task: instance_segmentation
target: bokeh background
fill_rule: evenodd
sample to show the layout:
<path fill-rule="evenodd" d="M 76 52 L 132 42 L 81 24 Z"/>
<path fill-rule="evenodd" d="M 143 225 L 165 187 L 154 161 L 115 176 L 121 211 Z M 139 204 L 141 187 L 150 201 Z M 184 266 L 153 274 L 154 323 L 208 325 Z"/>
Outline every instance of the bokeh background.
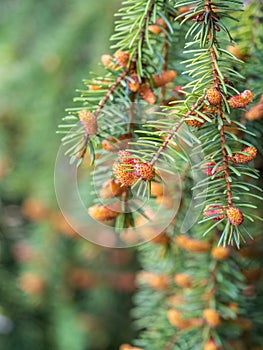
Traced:
<path fill-rule="evenodd" d="M 98 61 L 100 56 L 109 51 L 108 39 L 113 29 L 113 14 L 120 4 L 120 0 L 62 0 L 58 1 L 48 0 L 0 0 L 0 188 L 0 350 L 84 350 L 117 349 L 122 342 L 128 342 L 133 336 L 129 312 L 132 305 L 132 295 L 134 291 L 134 272 L 138 268 L 134 251 L 101 248 L 86 241 L 75 233 L 61 215 L 56 202 L 53 181 L 54 164 L 60 143 L 60 136 L 56 134 L 57 126 L 65 113 L 64 108 L 73 106 L 72 98 L 76 95 L 75 89 L 81 87 L 81 80 L 87 76 L 90 70 L 99 71 Z"/>

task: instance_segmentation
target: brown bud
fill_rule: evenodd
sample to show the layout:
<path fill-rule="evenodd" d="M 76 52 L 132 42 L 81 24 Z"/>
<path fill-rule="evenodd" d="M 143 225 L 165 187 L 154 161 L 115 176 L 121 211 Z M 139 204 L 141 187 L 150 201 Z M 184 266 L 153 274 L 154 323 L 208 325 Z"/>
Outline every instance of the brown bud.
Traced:
<path fill-rule="evenodd" d="M 100 197 L 104 199 L 117 197 L 121 195 L 126 189 L 123 185 L 122 187 L 121 184 L 112 179 L 110 179 L 104 184 L 100 192 Z"/>
<path fill-rule="evenodd" d="M 220 246 L 219 247 L 215 247 L 213 248 L 211 253 L 214 259 L 219 261 L 226 260 L 229 258 L 230 254 L 230 249 L 228 247 L 224 247 Z"/>
<path fill-rule="evenodd" d="M 134 347 L 128 344 L 122 344 L 119 349 L 120 350 L 143 350 L 142 348 Z"/>
<path fill-rule="evenodd" d="M 260 278 L 262 274 L 262 269 L 260 268 L 254 268 L 252 269 L 251 269 L 243 271 L 243 275 L 246 277 L 247 281 L 251 283 L 253 282 L 257 282 Z"/>
<path fill-rule="evenodd" d="M 239 46 L 235 45 L 236 46 L 228 45 L 227 47 L 227 51 L 234 55 L 237 58 L 241 60 L 244 60 L 245 56 L 245 55 L 241 50 Z"/>
<path fill-rule="evenodd" d="M 22 275 L 21 276 L 19 280 L 19 285 L 22 290 L 26 293 L 33 295 L 38 295 L 42 293 L 45 286 L 45 283 L 41 276 L 37 275 L 39 274 L 28 272 L 27 272 Z"/>
<path fill-rule="evenodd" d="M 210 327 L 215 328 L 221 325 L 221 319 L 219 314 L 216 310 L 212 309 L 205 309 L 203 313 L 203 317 L 206 322 Z"/>
<path fill-rule="evenodd" d="M 176 244 L 180 247 L 188 251 L 196 253 L 203 253 L 208 251 L 209 249 L 210 251 L 210 245 L 208 242 L 204 241 L 197 240 L 189 237 L 185 235 L 180 235 L 176 236 Z"/>
<path fill-rule="evenodd" d="M 152 288 L 157 290 L 161 290 L 165 289 L 169 285 L 169 281 L 167 276 L 153 273 L 151 272 L 143 271 L 138 273 L 136 278 L 139 284 L 140 283 L 148 285 Z"/>
<path fill-rule="evenodd" d="M 119 203 L 117 203 L 119 207 L 118 208 L 116 204 L 116 211 L 112 210 L 109 206 L 99 205 L 95 205 L 90 207 L 88 210 L 89 215 L 95 219 L 96 220 L 101 221 L 105 221 L 109 220 L 114 219 L 120 214 L 120 207 Z"/>
<path fill-rule="evenodd" d="M 192 277 L 186 274 L 182 273 L 178 274 L 177 273 L 174 277 L 174 282 L 179 286 L 183 288 L 191 288 L 193 286 L 193 282 L 194 282 Z"/>
<path fill-rule="evenodd" d="M 127 52 L 121 51 L 117 51 L 114 53 L 114 57 L 118 65 L 122 67 L 127 68 L 128 62 L 129 62 L 130 54 Z"/>
<path fill-rule="evenodd" d="M 151 196 L 155 197 L 162 196 L 163 194 L 163 187 L 164 187 L 162 183 L 160 183 L 152 181 L 151 184 Z"/>
<path fill-rule="evenodd" d="M 88 135 L 96 135 L 98 131 L 98 127 L 96 117 L 94 114 L 89 111 L 85 110 L 81 110 L 78 114 L 80 121 L 85 131 Z"/>
<path fill-rule="evenodd" d="M 243 213 L 237 208 L 232 206 L 227 209 L 226 212 L 228 219 L 232 225 L 237 226 L 241 225 L 243 223 L 244 219 Z"/>
<path fill-rule="evenodd" d="M 150 163 L 146 162 L 145 163 L 141 162 L 137 162 L 134 166 L 134 174 L 139 177 L 143 179 L 144 181 L 151 180 L 155 175 L 155 171 L 153 167 Z"/>
<path fill-rule="evenodd" d="M 130 91 L 135 93 L 136 92 L 139 90 L 140 86 L 139 80 L 137 75 L 135 74 L 134 74 L 129 77 L 133 80 L 128 80 L 128 87 Z"/>
<path fill-rule="evenodd" d="M 113 165 L 113 173 L 117 181 L 118 181 L 124 186 L 129 187 L 133 185 L 133 184 L 140 178 L 134 174 L 132 170 L 124 165 L 117 162 L 116 161 Z"/>
<path fill-rule="evenodd" d="M 218 350 L 219 348 L 214 340 L 209 340 L 204 346 L 204 350 Z"/>
<path fill-rule="evenodd" d="M 247 105 L 253 101 L 253 97 L 254 97 L 253 93 L 249 90 L 246 90 L 239 94 L 232 97 L 228 100 L 229 106 L 234 109 L 240 108 L 244 108 Z"/>
<path fill-rule="evenodd" d="M 111 55 L 105 54 L 101 56 L 101 60 L 104 66 L 109 69 L 114 70 L 118 68 L 118 65 L 114 64 L 113 61 L 113 57 Z"/>
<path fill-rule="evenodd" d="M 263 103 L 259 103 L 250 108 L 250 110 L 246 112 L 245 117 L 246 119 L 251 120 L 257 120 L 262 118 L 263 116 Z"/>
<path fill-rule="evenodd" d="M 139 93 L 142 98 L 149 104 L 155 104 L 157 99 L 156 95 L 154 93 L 150 87 L 150 86 L 146 84 L 142 84 L 139 89 Z"/>
<path fill-rule="evenodd" d="M 160 87 L 165 85 L 171 82 L 176 78 L 177 74 L 178 73 L 174 70 L 167 70 L 169 71 L 164 71 L 160 74 L 162 75 L 157 75 L 157 74 L 153 76 L 153 79 L 156 87 Z"/>
<path fill-rule="evenodd" d="M 148 30 L 149 28 L 149 31 L 153 33 L 158 35 L 162 33 L 163 31 L 163 30 L 160 26 L 156 24 L 151 24 L 153 25 L 149 25 Z"/>
<path fill-rule="evenodd" d="M 23 202 L 22 207 L 22 212 L 25 217 L 31 221 L 40 221 L 48 219 L 50 211 L 49 210 L 41 201 L 35 198 L 28 198 Z"/>
<path fill-rule="evenodd" d="M 206 97 L 210 104 L 214 106 L 220 105 L 220 104 L 222 100 L 221 92 L 216 88 L 211 88 L 206 90 Z"/>
<path fill-rule="evenodd" d="M 200 120 L 198 120 L 193 118 L 193 119 L 186 120 L 187 125 L 192 127 L 197 128 L 201 127 L 206 123 L 206 119 L 205 121 L 201 116 L 197 116 Z M 194 114 L 192 115 L 188 116 L 190 117 L 195 117 L 198 115 Z M 201 122 L 200 119 L 201 120 L 203 120 Z"/>
<path fill-rule="evenodd" d="M 238 153 L 234 153 L 231 158 L 230 156 L 229 159 L 230 161 L 237 163 L 247 163 L 251 161 L 255 158 L 257 154 L 257 150 L 256 148 L 252 146 L 249 146 L 244 148 L 240 151 L 243 152 L 248 153 L 248 155 Z"/>

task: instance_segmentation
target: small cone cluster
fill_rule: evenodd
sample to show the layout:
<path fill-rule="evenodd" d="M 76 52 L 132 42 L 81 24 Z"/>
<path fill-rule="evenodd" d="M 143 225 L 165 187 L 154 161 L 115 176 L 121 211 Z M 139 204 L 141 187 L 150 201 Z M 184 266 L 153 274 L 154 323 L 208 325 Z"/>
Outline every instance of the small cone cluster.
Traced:
<path fill-rule="evenodd" d="M 88 135 L 96 135 L 98 131 L 98 127 L 96 117 L 94 114 L 89 111 L 85 110 L 81 110 L 78 114 L 80 121 L 85 131 Z"/>
<path fill-rule="evenodd" d="M 253 93 L 249 90 L 245 90 L 240 94 L 238 94 L 232 97 L 228 100 L 229 106 L 234 109 L 241 108 L 243 108 L 253 101 L 253 97 L 254 97 Z"/>
<path fill-rule="evenodd" d="M 216 88 L 211 88 L 206 90 L 206 97 L 211 106 L 215 106 L 220 105 L 220 104 L 222 100 L 222 96 L 220 91 Z"/>
<path fill-rule="evenodd" d="M 212 309 L 205 309 L 203 312 L 203 317 L 206 322 L 211 328 L 215 328 L 221 325 L 221 318 L 219 314 L 216 310 Z"/>
<path fill-rule="evenodd" d="M 174 70 L 172 70 L 162 71 L 161 75 L 154 75 L 153 77 L 154 83 L 156 87 L 160 87 L 164 86 L 169 83 L 174 81 L 173 80 L 176 78 L 177 74 L 178 73 Z"/>
<path fill-rule="evenodd" d="M 232 157 L 229 157 L 229 160 L 236 163 L 247 163 L 251 161 L 255 158 L 257 154 L 257 150 L 256 148 L 252 146 L 249 146 L 244 148 L 240 151 L 243 152 L 248 153 L 248 155 L 238 153 L 234 153 Z"/>
<path fill-rule="evenodd" d="M 116 180 L 123 186 L 127 187 L 131 187 L 139 178 L 134 172 L 134 165 L 137 161 L 136 159 L 131 157 L 131 153 L 124 151 L 119 151 L 118 154 L 119 158 L 119 162 L 116 161 L 113 165 L 113 173 L 115 177 Z"/>
<path fill-rule="evenodd" d="M 176 238 L 176 244 L 180 247 L 188 251 L 196 253 L 202 253 L 206 252 L 210 250 L 210 245 L 208 242 L 202 241 L 195 239 L 188 237 L 190 236 L 182 235 L 178 235 Z"/>
<path fill-rule="evenodd" d="M 231 206 L 226 210 L 226 214 L 228 218 L 228 219 L 232 225 L 237 226 L 241 225 L 243 223 L 244 219 L 243 213 L 242 213 L 240 209 L 239 209 L 235 207 Z"/>
<path fill-rule="evenodd" d="M 95 219 L 96 220 L 101 221 L 105 221 L 115 219 L 120 213 L 120 206 L 116 205 L 116 210 L 117 211 L 113 210 L 107 206 L 101 205 L 93 205 L 95 206 L 91 206 L 88 210 L 89 215 Z"/>
<path fill-rule="evenodd" d="M 149 104 L 155 104 L 157 100 L 157 98 L 156 96 L 149 85 L 145 83 L 141 85 L 139 89 L 139 93 L 143 100 Z"/>
<path fill-rule="evenodd" d="M 203 214 L 206 217 L 211 217 L 212 220 L 218 221 L 222 219 L 227 215 L 225 215 L 225 211 L 221 206 L 215 205 L 210 205 L 206 207 Z"/>
<path fill-rule="evenodd" d="M 129 152 L 125 151 L 119 151 L 118 155 L 119 157 L 119 162 L 115 162 L 113 165 L 113 173 L 117 181 L 118 181 L 124 186 L 128 187 L 133 185 L 137 180 L 141 178 L 142 180 L 147 181 L 151 180 L 155 176 L 155 172 L 153 167 L 150 163 L 142 162 L 137 159 L 133 158 Z"/>

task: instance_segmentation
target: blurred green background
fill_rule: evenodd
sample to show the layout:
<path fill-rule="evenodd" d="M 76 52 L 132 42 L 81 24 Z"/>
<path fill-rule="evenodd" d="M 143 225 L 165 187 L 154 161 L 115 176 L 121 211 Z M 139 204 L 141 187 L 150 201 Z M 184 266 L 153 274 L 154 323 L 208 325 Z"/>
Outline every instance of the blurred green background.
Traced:
<path fill-rule="evenodd" d="M 53 183 L 54 164 L 61 139 L 55 132 L 66 107 L 73 106 L 72 99 L 83 78 L 87 77 L 90 70 L 99 71 L 97 63 L 101 55 L 108 52 L 108 40 L 113 28 L 113 14 L 119 6 L 120 0 L 64 0 L 56 1 L 24 0 L 0 0 L 0 7 L 0 158 L 0 240 L 0 350 L 58 350 L 117 349 L 120 343 L 129 341 L 133 336 L 128 315 L 131 304 L 131 296 L 134 290 L 134 272 L 136 264 L 133 252 L 126 250 L 102 249 L 77 236 L 61 215 L 56 202 Z"/>

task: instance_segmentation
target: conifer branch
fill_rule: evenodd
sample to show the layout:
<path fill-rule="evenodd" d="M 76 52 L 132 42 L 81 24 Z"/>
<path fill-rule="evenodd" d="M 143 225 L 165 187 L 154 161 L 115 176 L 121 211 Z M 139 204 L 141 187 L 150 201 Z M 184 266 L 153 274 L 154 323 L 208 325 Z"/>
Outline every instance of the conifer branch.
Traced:
<path fill-rule="evenodd" d="M 162 145 L 161 145 L 156 153 L 150 162 L 151 165 L 154 165 L 162 153 L 167 147 L 169 143 L 176 134 L 184 122 L 186 118 L 187 118 L 203 103 L 204 99 L 205 98 L 201 98 L 200 100 L 196 102 L 186 114 L 181 118 L 180 119 L 178 123 L 173 127 L 171 132 L 167 134 L 167 135 Z"/>

